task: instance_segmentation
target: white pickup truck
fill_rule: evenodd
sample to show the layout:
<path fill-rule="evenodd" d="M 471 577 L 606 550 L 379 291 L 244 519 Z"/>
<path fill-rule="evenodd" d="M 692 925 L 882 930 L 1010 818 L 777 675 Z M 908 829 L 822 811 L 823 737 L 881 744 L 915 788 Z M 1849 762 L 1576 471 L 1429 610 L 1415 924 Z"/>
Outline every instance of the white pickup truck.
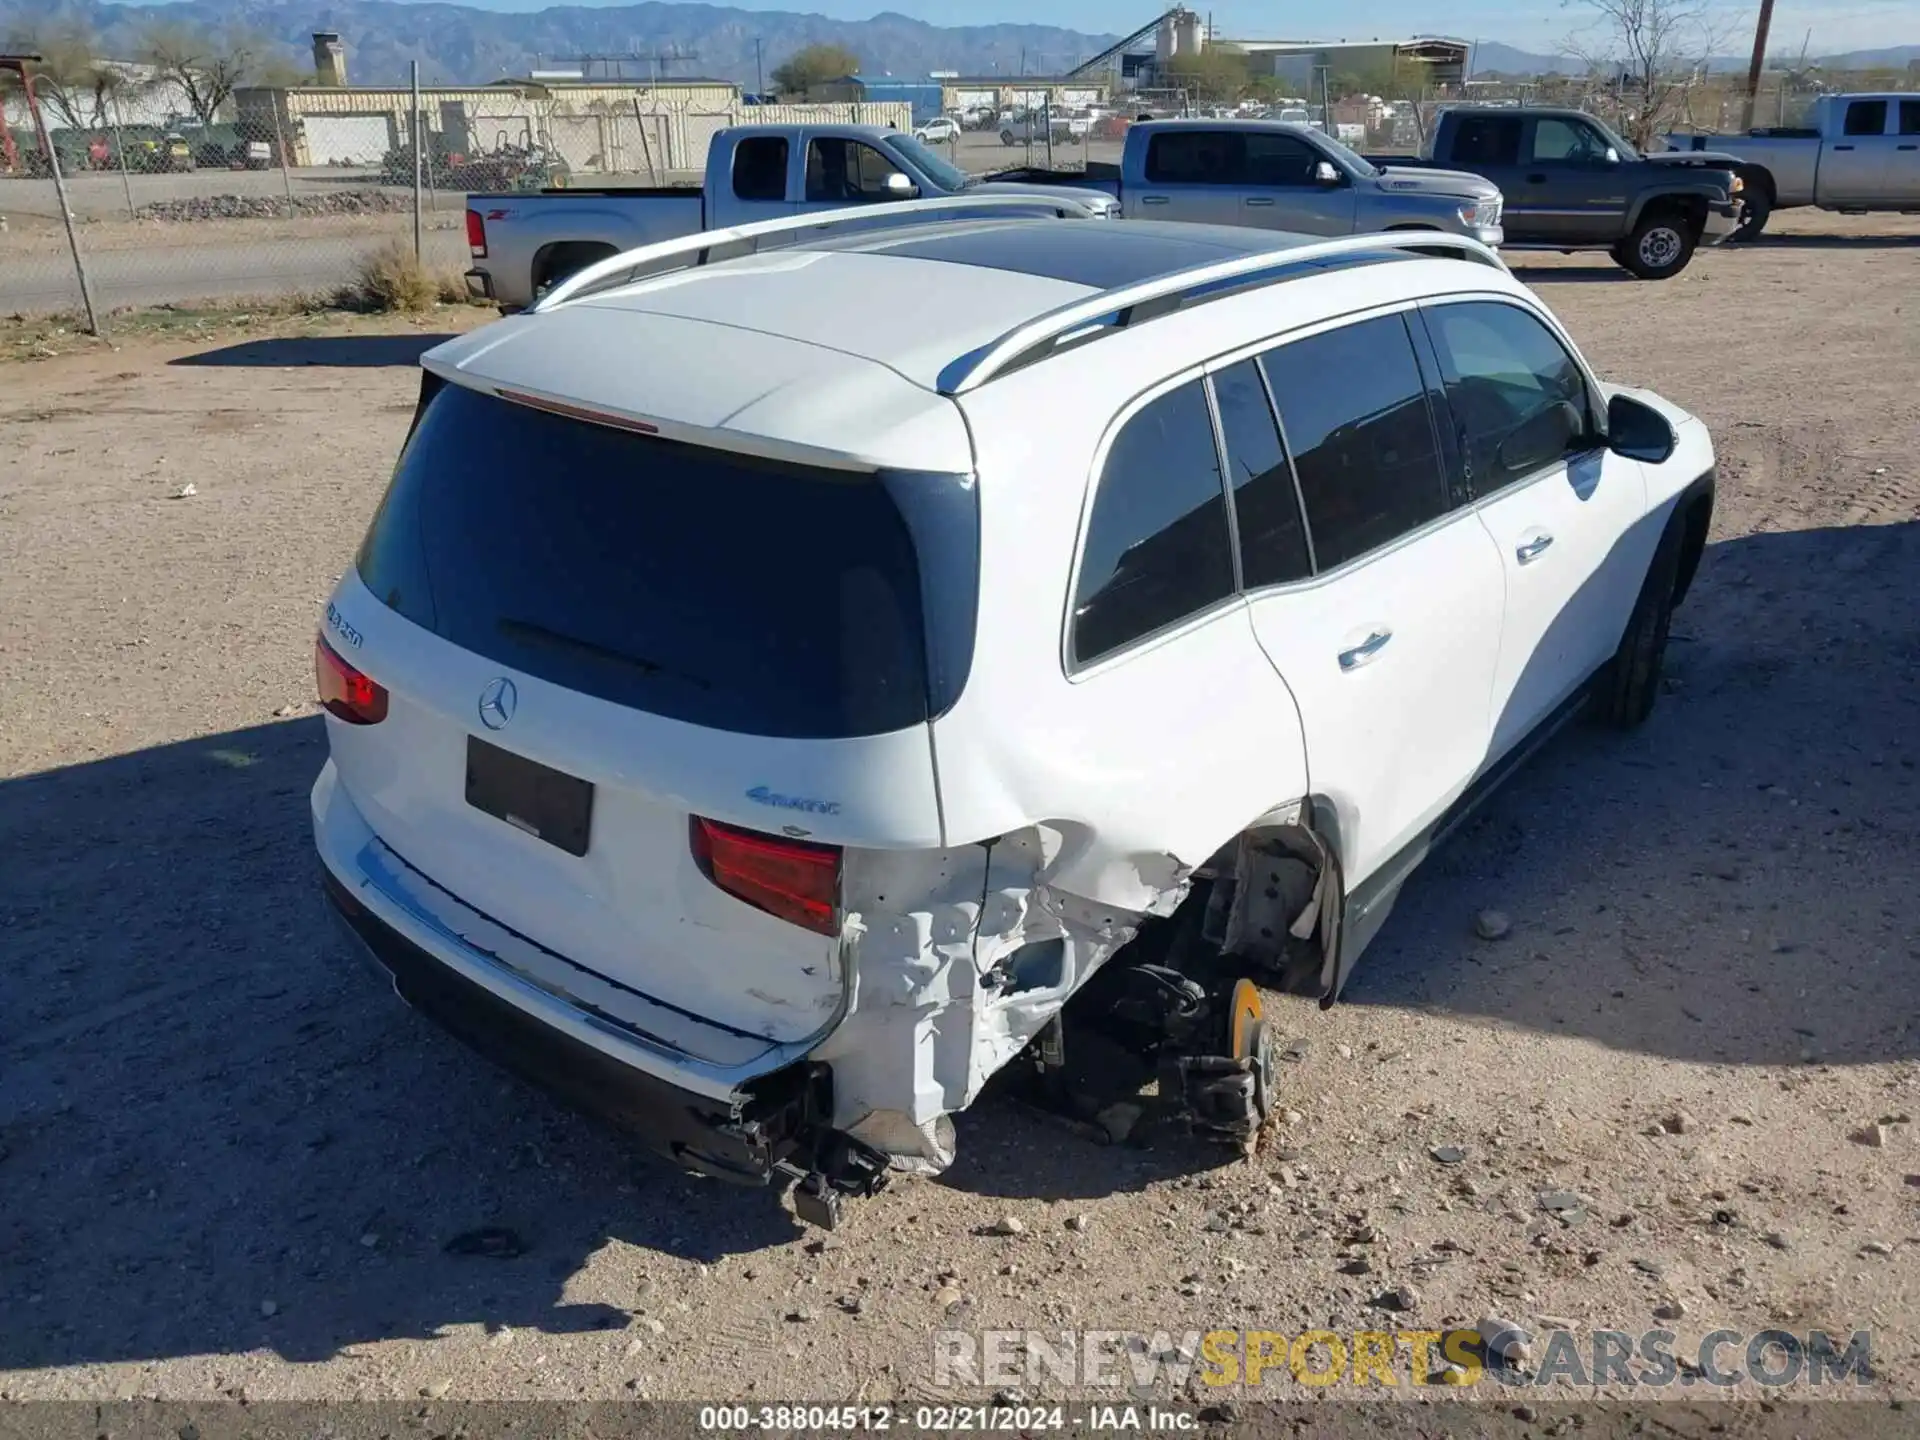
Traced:
<path fill-rule="evenodd" d="M 912 135 L 872 125 L 746 125 L 721 130 L 710 141 L 704 187 L 569 189 L 469 195 L 466 222 L 473 267 L 465 273 L 469 294 L 512 311 L 526 307 L 549 288 L 589 265 L 623 251 L 702 232 L 862 204 L 958 194 L 1058 197 L 1080 212 L 1089 204 L 1090 191 L 1077 187 L 981 181 L 963 172 Z M 1096 198 L 1094 202 L 1118 213 L 1118 202 Z"/>
<path fill-rule="evenodd" d="M 1685 151 L 1711 150 L 1729 153 L 1740 161 L 1737 172 L 1744 181 L 1744 218 L 1733 239 L 1750 241 L 1762 233 L 1773 210 L 1810 206 L 1843 213 L 1894 211 L 1920 214 L 1920 93 L 1858 93 L 1824 96 L 1816 101 L 1806 128 L 1759 128 L 1742 135 L 1671 134 L 1664 138 L 1671 149 Z"/>

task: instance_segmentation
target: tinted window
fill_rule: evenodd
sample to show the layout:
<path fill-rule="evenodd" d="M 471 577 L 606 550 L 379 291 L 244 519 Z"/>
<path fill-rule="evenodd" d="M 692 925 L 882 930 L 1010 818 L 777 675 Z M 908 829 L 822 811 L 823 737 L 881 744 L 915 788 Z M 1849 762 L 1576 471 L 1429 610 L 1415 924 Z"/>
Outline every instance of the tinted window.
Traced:
<path fill-rule="evenodd" d="M 1258 366 L 1247 360 L 1218 373 L 1213 382 L 1226 450 L 1229 484 L 1232 493 L 1242 559 L 1243 583 L 1250 588 L 1302 579 L 1312 571 L 1293 477 Z"/>
<path fill-rule="evenodd" d="M 1543 118 L 1536 122 L 1532 157 L 1537 161 L 1582 164 L 1598 163 L 1604 160 L 1606 145 L 1591 127 L 1573 121 L 1556 118 Z"/>
<path fill-rule="evenodd" d="M 722 730 L 788 737 L 842 737 L 903 729 L 946 707 L 963 683 L 973 624 L 977 529 L 970 489 L 939 477 L 858 475 L 777 464 L 581 422 L 446 384 L 427 401 L 356 561 L 361 581 L 389 607 L 447 640 L 495 662 L 624 706 Z"/>
<path fill-rule="evenodd" d="M 1181 129 L 1153 134 L 1149 140 L 1146 162 L 1146 179 L 1152 184 L 1203 184 L 1226 185 L 1243 183 L 1244 149 L 1241 136 L 1236 133 Z"/>
<path fill-rule="evenodd" d="M 1463 164 L 1510 165 L 1518 163 L 1523 122 L 1514 117 L 1463 115 L 1456 121 L 1451 159 Z"/>
<path fill-rule="evenodd" d="M 736 147 L 733 170 L 733 192 L 738 199 L 750 201 L 783 201 L 786 197 L 786 177 L 789 150 L 787 138 L 775 136 L 759 136 L 742 140 Z"/>
<path fill-rule="evenodd" d="M 1396 315 L 1354 324 L 1272 349 L 1261 357 L 1295 461 L 1317 565 L 1323 571 L 1371 551 L 1439 515 L 1447 507 L 1444 483 L 1422 380 L 1404 321 Z"/>
<path fill-rule="evenodd" d="M 1906 136 L 1920 135 L 1920 100 L 1901 100 L 1899 107 L 1899 134 Z"/>
<path fill-rule="evenodd" d="M 1848 105 L 1844 125 L 1844 134 L 1851 136 L 1876 136 L 1885 133 L 1888 106 L 1885 100 L 1853 101 Z"/>
<path fill-rule="evenodd" d="M 809 142 L 807 154 L 806 200 L 854 204 L 895 199 L 886 187 L 887 177 L 899 169 L 890 159 L 873 147 L 856 141 L 840 139 L 816 139 Z"/>
<path fill-rule="evenodd" d="M 1278 186 L 1305 186 L 1313 183 L 1313 169 L 1322 156 L 1307 143 L 1292 136 L 1250 132 L 1245 137 L 1245 177 L 1248 184 Z"/>
<path fill-rule="evenodd" d="M 1472 493 L 1483 496 L 1576 450 L 1590 448 L 1595 429 L 1584 374 L 1555 336 L 1535 317 L 1512 305 L 1475 302 L 1432 306 L 1425 316 L 1437 350 L 1448 404 L 1458 431 Z"/>
<path fill-rule="evenodd" d="M 1212 422 L 1201 383 L 1196 380 L 1150 402 L 1125 423 L 1112 442 L 1099 479 L 1083 549 L 1073 614 L 1072 655 L 1082 665 L 1192 614 L 1232 594 L 1234 586 L 1227 522 Z"/>

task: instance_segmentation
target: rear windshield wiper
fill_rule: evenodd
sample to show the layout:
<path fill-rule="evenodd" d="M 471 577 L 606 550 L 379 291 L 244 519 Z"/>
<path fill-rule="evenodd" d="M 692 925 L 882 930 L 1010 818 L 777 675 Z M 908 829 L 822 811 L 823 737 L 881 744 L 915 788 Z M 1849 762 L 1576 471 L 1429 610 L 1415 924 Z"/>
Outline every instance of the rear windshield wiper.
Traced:
<path fill-rule="evenodd" d="M 666 667 L 654 661 L 559 632 L 534 622 L 511 618 L 501 618 L 496 625 L 497 630 L 507 637 L 571 651 L 636 669 L 647 674 L 669 674 L 705 689 L 711 689 L 711 683 L 698 676 Z"/>

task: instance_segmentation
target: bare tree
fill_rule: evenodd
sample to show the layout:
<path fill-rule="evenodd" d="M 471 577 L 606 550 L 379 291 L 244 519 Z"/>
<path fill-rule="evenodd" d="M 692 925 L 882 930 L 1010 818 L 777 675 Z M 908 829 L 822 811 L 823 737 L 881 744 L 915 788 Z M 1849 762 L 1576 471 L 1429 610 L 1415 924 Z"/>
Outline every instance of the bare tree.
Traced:
<path fill-rule="evenodd" d="M 99 58 L 96 37 L 81 25 L 71 24 L 54 27 L 30 28 L 9 45 L 24 53 L 41 55 L 41 61 L 33 67 L 34 92 L 45 107 L 52 123 L 78 130 L 105 129 L 111 121 L 110 108 L 113 99 L 131 99 L 145 87 L 127 68 Z"/>
<path fill-rule="evenodd" d="M 203 126 L 212 124 L 236 88 L 249 84 L 278 82 L 295 69 L 274 51 L 271 41 L 237 28 L 217 37 L 201 30 L 162 22 L 148 29 L 140 46 L 141 58 L 154 67 L 158 81 L 174 87 Z"/>
<path fill-rule="evenodd" d="M 1617 82 L 1621 106 L 1619 126 L 1636 145 L 1646 147 L 1684 105 L 1687 92 L 1704 75 L 1709 59 L 1728 32 L 1705 0 L 1563 0 L 1567 6 L 1587 14 L 1590 22 L 1567 41 L 1567 48 L 1597 76 L 1604 74 Z"/>

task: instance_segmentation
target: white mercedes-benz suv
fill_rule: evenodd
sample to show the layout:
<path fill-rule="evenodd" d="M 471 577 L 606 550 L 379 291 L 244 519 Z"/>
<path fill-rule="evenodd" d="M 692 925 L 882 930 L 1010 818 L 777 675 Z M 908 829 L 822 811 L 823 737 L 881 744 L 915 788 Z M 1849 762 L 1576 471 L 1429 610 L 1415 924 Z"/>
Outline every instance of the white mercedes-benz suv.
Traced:
<path fill-rule="evenodd" d="M 1256 981 L 1333 1000 L 1411 868 L 1500 777 L 1577 710 L 1632 726 L 1654 705 L 1670 615 L 1692 579 L 1712 511 L 1714 450 L 1702 424 L 1663 399 L 1597 381 L 1563 327 L 1491 252 L 1465 237 L 1406 233 L 1321 240 L 1242 228 L 1087 220 L 1067 206 L 953 199 L 760 225 L 637 250 L 578 273 L 536 307 L 428 351 L 414 426 L 365 540 L 326 608 L 316 652 L 331 753 L 311 797 L 329 894 L 404 997 L 471 1043 L 626 1127 L 686 1168 L 754 1184 L 792 1178 L 797 1213 L 824 1225 L 896 1169 L 938 1170 L 952 1159 L 954 1114 L 1003 1066 L 1057 1081 L 1085 1025 L 1159 1070 L 1159 1105 L 1204 1134 L 1245 1144 L 1269 1105 L 1271 1050 Z"/>

